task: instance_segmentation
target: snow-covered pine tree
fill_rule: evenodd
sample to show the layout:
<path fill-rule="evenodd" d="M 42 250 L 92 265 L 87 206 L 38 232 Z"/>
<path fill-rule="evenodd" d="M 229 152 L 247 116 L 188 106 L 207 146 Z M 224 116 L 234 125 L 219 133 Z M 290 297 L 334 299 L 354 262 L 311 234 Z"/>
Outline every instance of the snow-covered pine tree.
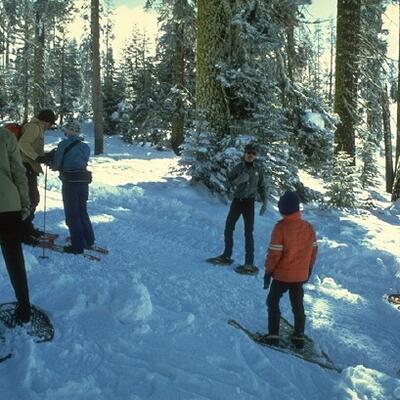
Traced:
<path fill-rule="evenodd" d="M 378 182 L 378 172 L 377 160 L 378 148 L 376 144 L 376 137 L 372 131 L 365 129 L 359 129 L 360 144 L 360 148 L 358 151 L 358 157 L 361 162 L 359 174 L 360 183 L 363 189 L 368 189 L 368 188 L 377 186 Z"/>
<path fill-rule="evenodd" d="M 116 69 L 116 65 L 114 61 L 112 48 L 109 46 L 105 59 L 103 86 L 103 100 L 104 126 L 105 134 L 112 135 L 118 133 L 118 125 L 120 121 L 120 117 L 118 111 L 118 106 L 124 97 L 125 87 L 124 80 L 120 79 L 121 76 Z"/>
<path fill-rule="evenodd" d="M 159 122 L 159 114 L 155 113 L 153 107 L 156 103 L 155 98 L 157 97 L 158 89 L 156 83 L 153 60 L 149 55 L 149 39 L 146 33 L 140 33 L 136 27 L 132 33 L 124 49 L 123 55 L 122 72 L 124 74 L 126 83 L 125 100 L 130 106 L 124 109 L 130 113 L 129 118 L 132 128 L 128 130 L 132 136 L 128 141 L 136 140 L 141 143 L 161 144 L 162 134 L 160 137 Z"/>
<path fill-rule="evenodd" d="M 91 91 L 92 84 L 91 81 L 91 68 L 90 45 L 90 36 L 84 36 L 81 41 L 79 46 L 78 59 L 78 63 L 80 66 L 80 81 L 82 82 L 82 86 L 81 91 L 79 97 L 79 106 L 78 110 L 81 118 L 86 120 L 92 116 Z"/>
<path fill-rule="evenodd" d="M 361 23 L 363 35 L 360 38 L 360 58 L 362 61 L 362 67 L 360 70 L 360 102 L 362 106 L 359 113 L 360 117 L 358 132 L 358 136 L 360 140 L 357 147 L 357 156 L 361 162 L 360 169 L 360 181 L 363 188 L 376 185 L 378 175 L 377 156 L 383 137 L 383 115 L 389 110 L 383 110 L 383 98 L 382 93 L 384 85 L 384 81 L 387 79 L 385 70 L 387 46 L 386 42 L 383 38 L 382 23 L 382 15 L 385 10 L 384 2 L 380 0 L 375 0 L 364 3 L 361 12 Z"/>
<path fill-rule="evenodd" d="M 341 208 L 353 208 L 357 205 L 356 194 L 358 183 L 356 168 L 353 164 L 353 159 L 346 151 L 340 151 L 336 154 L 332 173 L 326 194 L 329 198 L 328 203 L 333 206 Z"/>
<path fill-rule="evenodd" d="M 215 186 L 210 180 L 213 164 L 217 164 L 221 175 L 226 169 L 223 158 L 227 154 L 225 162 L 228 166 L 231 159 L 231 153 L 225 151 L 237 142 L 236 138 L 251 137 L 256 138 L 261 148 L 260 154 L 266 157 L 266 172 L 271 178 L 275 189 L 283 187 L 294 187 L 298 181 L 296 164 L 292 156 L 299 150 L 292 146 L 296 143 L 295 133 L 304 105 L 311 104 L 319 111 L 321 107 L 315 97 L 304 95 L 308 92 L 295 82 L 296 72 L 296 48 L 292 29 L 297 20 L 296 14 L 301 1 L 273 1 L 268 3 L 239 1 L 234 3 L 229 13 L 225 8 L 226 13 L 232 15 L 231 31 L 225 35 L 230 39 L 227 56 L 222 50 L 218 54 L 220 61 L 207 71 L 215 73 L 214 66 L 218 67 L 218 73 L 214 79 L 222 85 L 222 92 L 229 110 L 230 132 L 229 138 L 218 134 L 221 130 L 216 129 L 218 124 L 200 124 L 201 129 L 184 145 L 184 160 L 188 151 L 193 160 L 196 150 L 190 149 L 193 144 L 193 138 L 197 138 L 203 149 L 210 145 L 210 152 L 201 151 L 198 162 L 203 163 L 204 169 L 197 166 L 195 170 L 207 171 L 204 182 L 209 187 Z M 213 108 L 214 114 L 203 113 L 207 122 L 211 120 L 222 107 L 214 106 L 216 92 L 209 88 L 201 91 L 201 95 L 214 94 L 200 103 Z M 205 24 L 209 32 L 212 21 L 208 23 L 198 23 L 198 30 Z M 209 82 L 208 78 L 196 83 L 200 85 Z M 219 5 L 218 12 L 222 13 L 221 7 L 226 7 L 227 3 Z M 207 41 L 200 46 L 210 50 Z M 263 147 L 268 150 L 263 154 Z M 287 48 L 286 52 L 281 50 Z M 201 39 L 206 40 L 207 36 Z"/>
<path fill-rule="evenodd" d="M 113 15 L 113 0 L 105 0 L 104 9 L 105 22 L 102 30 L 103 32 L 105 52 L 102 56 L 103 72 L 103 81 L 102 85 L 103 101 L 103 108 L 104 130 L 105 134 L 112 135 L 118 133 L 118 125 L 120 120 L 118 110 L 118 105 L 124 97 L 124 93 L 125 87 L 122 79 L 119 79 L 122 74 L 118 74 L 117 67 L 114 59 L 113 44 L 114 35 L 113 30 L 114 26 Z"/>
<path fill-rule="evenodd" d="M 79 63 L 79 52 L 78 45 L 75 39 L 67 40 L 62 28 L 60 36 L 55 39 L 53 48 L 49 52 L 48 68 L 46 74 L 47 86 L 52 88 L 54 94 L 55 102 L 58 106 L 59 123 L 63 124 L 64 116 L 73 113 L 79 113 L 80 101 L 80 96 L 82 89 L 81 73 Z"/>
<path fill-rule="evenodd" d="M 155 73 L 157 78 L 158 94 L 155 100 L 155 112 L 159 113 L 163 129 L 171 130 L 171 145 L 176 154 L 180 154 L 180 146 L 183 141 L 185 128 L 193 117 L 194 81 L 194 52 L 193 43 L 195 43 L 195 3 L 187 0 L 148 0 L 145 6 L 155 8 L 159 15 L 160 33 L 157 43 L 155 61 Z"/>

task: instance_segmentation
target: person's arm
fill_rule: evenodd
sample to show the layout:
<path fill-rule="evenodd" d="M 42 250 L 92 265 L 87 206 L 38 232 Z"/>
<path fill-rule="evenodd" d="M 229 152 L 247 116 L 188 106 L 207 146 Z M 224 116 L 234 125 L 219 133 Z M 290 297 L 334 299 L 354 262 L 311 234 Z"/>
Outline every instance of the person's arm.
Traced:
<path fill-rule="evenodd" d="M 64 141 L 61 141 L 58 145 L 54 156 L 51 165 L 51 169 L 54 170 L 60 170 L 63 157 L 64 153 Z"/>
<path fill-rule="evenodd" d="M 283 234 L 282 229 L 278 223 L 274 228 L 272 233 L 267 255 L 265 262 L 265 273 L 271 276 L 278 265 L 282 257 L 283 253 L 284 246 L 283 239 Z"/>
<path fill-rule="evenodd" d="M 17 188 L 20 198 L 21 203 L 21 207 L 27 209 L 30 207 L 30 203 L 28 185 L 25 168 L 22 163 L 20 152 L 17 139 L 12 135 L 10 135 L 11 139 L 9 142 L 8 150 L 9 154 L 10 167 L 12 179 L 14 183 Z"/>
<path fill-rule="evenodd" d="M 260 166 L 259 170 L 259 174 L 258 189 L 257 187 L 262 203 L 262 204 L 259 215 L 264 215 L 267 209 L 267 193 L 266 180 L 262 169 Z"/>
<path fill-rule="evenodd" d="M 29 158 L 33 160 L 38 159 L 36 158 L 43 154 L 38 154 L 34 149 L 32 145 L 40 136 L 41 132 L 39 127 L 35 124 L 28 124 L 23 128 L 24 132 L 19 141 L 19 147 L 22 153 L 23 153 Z"/>
<path fill-rule="evenodd" d="M 312 249 L 312 253 L 309 268 L 309 279 L 310 277 L 315 263 L 318 250 L 317 241 L 316 235 L 314 229 L 313 229 L 310 224 L 311 231 L 312 229 L 313 238 Z"/>
<path fill-rule="evenodd" d="M 259 170 L 258 190 L 262 203 L 266 205 L 267 203 L 267 189 L 265 176 L 262 167 L 260 167 Z"/>

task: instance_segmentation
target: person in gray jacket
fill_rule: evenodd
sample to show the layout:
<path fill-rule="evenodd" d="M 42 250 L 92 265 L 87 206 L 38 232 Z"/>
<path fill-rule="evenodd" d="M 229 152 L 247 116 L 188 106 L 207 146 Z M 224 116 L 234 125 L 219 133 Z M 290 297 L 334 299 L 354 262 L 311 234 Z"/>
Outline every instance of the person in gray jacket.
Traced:
<path fill-rule="evenodd" d="M 5 263 L 15 294 L 17 301 L 15 313 L 16 323 L 22 323 L 30 321 L 31 310 L 28 286 L 24 259 L 21 242 L 23 233 L 23 219 L 29 217 L 30 213 L 30 203 L 27 178 L 25 173 L 25 169 L 22 163 L 19 147 L 16 137 L 5 128 L 0 128 L 0 240 L 1 248 Z"/>
<path fill-rule="evenodd" d="M 254 266 L 254 244 L 253 235 L 254 221 L 255 199 L 258 192 L 262 202 L 262 206 L 260 210 L 260 216 L 266 212 L 267 204 L 267 197 L 265 180 L 262 168 L 255 160 L 257 152 L 257 148 L 255 144 L 251 143 L 245 146 L 243 161 L 235 166 L 228 176 L 229 184 L 235 188 L 233 198 L 226 221 L 224 235 L 225 247 L 223 253 L 219 256 L 208 259 L 209 262 L 229 265 L 234 261 L 231 259 L 233 248 L 233 233 L 238 219 L 242 214 L 244 222 L 245 248 L 245 261 L 244 265 L 235 270 L 238 272 L 249 273 L 254 273 L 259 270 Z"/>

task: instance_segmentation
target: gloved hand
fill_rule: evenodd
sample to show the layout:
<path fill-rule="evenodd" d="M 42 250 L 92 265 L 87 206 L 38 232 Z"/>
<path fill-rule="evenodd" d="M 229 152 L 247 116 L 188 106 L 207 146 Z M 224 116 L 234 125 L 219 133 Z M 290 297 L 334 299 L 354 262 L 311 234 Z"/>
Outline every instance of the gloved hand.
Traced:
<path fill-rule="evenodd" d="M 259 215 L 261 216 L 264 215 L 267 209 L 267 203 L 268 202 L 264 201 L 260 209 Z"/>
<path fill-rule="evenodd" d="M 237 177 L 237 178 L 233 180 L 233 184 L 235 185 L 239 185 L 239 184 L 247 182 L 249 179 L 249 174 L 248 174 L 245 172 L 242 173 L 242 174 Z"/>
<path fill-rule="evenodd" d="M 21 216 L 22 220 L 24 220 L 28 218 L 30 216 L 31 212 L 30 208 L 29 207 L 25 207 L 21 209 Z"/>
<path fill-rule="evenodd" d="M 56 150 L 54 148 L 52 151 L 44 153 L 44 155 L 40 156 L 37 157 L 36 160 L 37 161 L 40 163 L 45 163 L 43 164 L 49 165 L 52 163 L 54 156 Z"/>
<path fill-rule="evenodd" d="M 267 273 L 265 273 L 264 276 L 264 284 L 263 288 L 266 289 L 268 289 L 269 288 L 271 279 L 271 275 Z"/>

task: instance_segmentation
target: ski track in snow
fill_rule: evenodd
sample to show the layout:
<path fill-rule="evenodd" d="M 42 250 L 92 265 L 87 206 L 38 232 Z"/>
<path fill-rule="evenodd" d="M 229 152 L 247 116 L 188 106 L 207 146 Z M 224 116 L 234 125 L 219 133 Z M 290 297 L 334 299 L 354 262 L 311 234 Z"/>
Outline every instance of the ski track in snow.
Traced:
<path fill-rule="evenodd" d="M 94 182 L 90 188 L 89 208 L 98 244 L 108 246 L 111 252 L 98 263 L 76 256 L 45 252 L 49 259 L 41 259 L 42 249 L 24 248 L 32 302 L 47 311 L 55 326 L 55 339 L 50 343 L 36 344 L 22 334 L 10 336 L 14 350 L 14 357 L 0 365 L 0 398 L 9 400 L 114 399 L 254 400 L 259 399 L 299 400 L 339 399 L 400 399 L 400 381 L 395 377 L 400 365 L 400 313 L 385 302 L 384 295 L 400 286 L 395 274 L 398 263 L 394 239 L 397 232 L 396 216 L 372 214 L 355 216 L 308 206 L 303 216 L 315 226 L 319 241 L 319 254 L 313 277 L 306 286 L 307 333 L 345 370 L 339 374 L 257 345 L 226 323 L 232 317 L 253 330 L 266 331 L 265 292 L 262 288 L 262 272 L 256 277 L 241 276 L 233 272 L 233 267 L 212 266 L 203 260 L 222 251 L 224 223 L 228 207 L 202 189 L 191 186 L 185 178 L 170 170 L 177 166 L 177 158 L 170 153 L 120 144 L 119 138 L 106 138 L 107 155 L 92 158 L 90 169 L 94 172 Z M 62 207 L 59 181 L 55 172 L 49 172 L 47 199 L 47 228 L 67 236 Z M 270 204 L 266 216 L 256 218 L 255 233 L 256 264 L 262 266 L 272 227 L 279 218 L 275 205 Z M 14 298 L 3 263 L 0 259 L 0 291 L 3 302 Z M 240 263 L 243 258 L 243 225 L 239 221 L 235 233 L 234 258 Z M 287 296 L 281 302 L 282 314 L 293 320 Z M 50 134 L 50 141 L 57 142 L 57 134 Z M 36 219 L 43 220 L 40 210 Z"/>

